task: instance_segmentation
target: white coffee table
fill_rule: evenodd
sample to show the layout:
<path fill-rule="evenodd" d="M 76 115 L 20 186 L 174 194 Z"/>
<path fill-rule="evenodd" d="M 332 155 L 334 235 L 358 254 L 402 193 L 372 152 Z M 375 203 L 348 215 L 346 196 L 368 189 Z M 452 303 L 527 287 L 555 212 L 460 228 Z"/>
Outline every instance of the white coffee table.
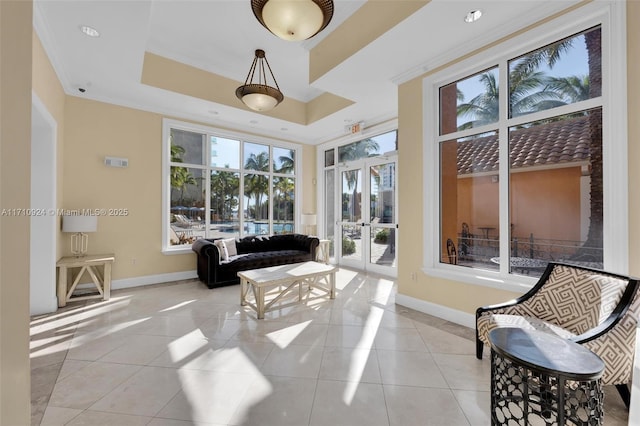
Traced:
<path fill-rule="evenodd" d="M 339 269 L 335 266 L 312 261 L 302 263 L 290 264 L 237 272 L 241 285 L 241 305 L 250 307 L 256 311 L 258 319 L 264 319 L 264 313 L 275 309 L 273 305 L 292 291 L 298 288 L 298 300 L 287 304 L 280 304 L 276 308 L 280 308 L 301 302 L 303 297 L 303 289 L 309 291 L 313 288 L 318 289 L 329 295 L 330 299 L 335 299 L 335 272 Z M 276 296 L 265 303 L 266 290 L 271 288 L 275 291 L 268 292 Z M 253 302 L 247 299 L 250 290 L 253 295 Z"/>

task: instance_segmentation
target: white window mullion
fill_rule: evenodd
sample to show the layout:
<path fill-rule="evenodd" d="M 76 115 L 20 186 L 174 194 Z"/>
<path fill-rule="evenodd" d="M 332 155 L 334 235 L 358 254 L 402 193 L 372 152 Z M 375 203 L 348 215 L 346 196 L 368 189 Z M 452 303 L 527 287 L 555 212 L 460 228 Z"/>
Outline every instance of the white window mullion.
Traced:
<path fill-rule="evenodd" d="M 499 148 L 499 231 L 500 239 L 499 243 L 500 271 L 503 274 L 507 274 L 510 268 L 509 263 L 510 247 L 510 232 L 509 228 L 510 220 L 509 197 L 509 148 L 508 119 L 509 109 L 508 82 L 509 76 L 507 62 L 502 60 L 499 66 L 499 117 L 498 126 Z"/>

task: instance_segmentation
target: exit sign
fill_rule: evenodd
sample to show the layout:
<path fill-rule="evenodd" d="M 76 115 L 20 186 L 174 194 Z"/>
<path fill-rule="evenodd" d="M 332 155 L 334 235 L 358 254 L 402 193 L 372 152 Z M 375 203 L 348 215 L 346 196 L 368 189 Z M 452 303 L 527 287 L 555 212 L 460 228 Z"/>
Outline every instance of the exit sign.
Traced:
<path fill-rule="evenodd" d="M 346 129 L 347 133 L 354 134 L 361 134 L 363 130 L 364 126 L 364 122 L 359 122 L 346 126 Z"/>

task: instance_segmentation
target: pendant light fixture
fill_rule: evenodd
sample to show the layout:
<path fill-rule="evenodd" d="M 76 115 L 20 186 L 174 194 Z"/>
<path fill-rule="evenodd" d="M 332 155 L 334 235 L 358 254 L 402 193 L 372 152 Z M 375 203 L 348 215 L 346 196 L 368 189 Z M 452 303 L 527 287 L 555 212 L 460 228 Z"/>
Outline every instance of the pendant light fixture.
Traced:
<path fill-rule="evenodd" d="M 264 50 L 258 49 L 255 52 L 255 57 L 252 64 L 244 84 L 236 89 L 236 96 L 248 107 L 256 111 L 268 111 L 276 107 L 285 98 L 279 88 L 272 71 L 266 58 Z M 275 87 L 267 85 L 267 69 Z M 254 83 L 254 77 L 257 72 L 257 82 Z"/>
<path fill-rule="evenodd" d="M 259 22 L 275 35 L 285 40 L 294 41 L 305 40 L 312 37 L 326 27 L 332 18 L 334 9 L 333 0 L 251 0 L 252 9 Z"/>

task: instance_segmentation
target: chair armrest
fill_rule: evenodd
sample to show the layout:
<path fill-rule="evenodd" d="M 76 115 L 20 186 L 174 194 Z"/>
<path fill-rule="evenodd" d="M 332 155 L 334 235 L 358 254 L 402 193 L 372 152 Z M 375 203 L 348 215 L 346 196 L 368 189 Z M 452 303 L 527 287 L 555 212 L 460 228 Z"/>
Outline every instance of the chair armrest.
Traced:
<path fill-rule="evenodd" d="M 557 263 L 549 262 L 544 272 L 541 276 L 536 284 L 528 291 L 523 295 L 509 301 L 477 308 L 476 313 L 476 321 L 484 312 L 489 312 L 498 311 L 512 307 L 522 303 L 527 300 L 533 297 L 547 281 Z"/>

